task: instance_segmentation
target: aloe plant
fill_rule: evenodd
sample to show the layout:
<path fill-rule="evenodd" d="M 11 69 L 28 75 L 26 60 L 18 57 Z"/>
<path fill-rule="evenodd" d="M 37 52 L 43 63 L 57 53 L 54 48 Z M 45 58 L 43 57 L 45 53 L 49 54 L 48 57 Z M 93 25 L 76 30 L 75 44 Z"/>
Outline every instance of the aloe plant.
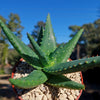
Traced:
<path fill-rule="evenodd" d="M 67 60 L 70 56 L 73 50 L 81 35 L 83 31 L 83 29 L 82 29 L 67 43 L 63 44 L 58 47 L 56 45 L 56 41 L 52 27 L 50 19 L 50 15 L 48 14 L 46 22 L 45 31 L 41 26 L 41 30 L 39 34 L 39 38 L 38 39 L 36 44 L 36 42 L 30 34 L 27 34 L 28 38 L 29 38 L 30 42 L 33 47 L 35 51 L 33 51 L 27 46 L 17 37 L 10 31 L 4 23 L 0 20 L 0 25 L 6 36 L 13 46 L 18 52 L 26 61 L 28 63 L 35 68 L 27 77 L 20 78 L 18 79 L 14 79 L 10 78 L 9 81 L 14 85 L 19 88 L 23 88 L 25 89 L 32 88 L 44 83 L 51 85 L 55 87 L 60 87 L 72 89 L 85 89 L 85 87 L 84 85 L 73 81 L 64 76 L 63 74 L 86 70 L 90 68 L 96 67 L 100 67 L 100 56 L 88 58 L 66 62 Z"/>

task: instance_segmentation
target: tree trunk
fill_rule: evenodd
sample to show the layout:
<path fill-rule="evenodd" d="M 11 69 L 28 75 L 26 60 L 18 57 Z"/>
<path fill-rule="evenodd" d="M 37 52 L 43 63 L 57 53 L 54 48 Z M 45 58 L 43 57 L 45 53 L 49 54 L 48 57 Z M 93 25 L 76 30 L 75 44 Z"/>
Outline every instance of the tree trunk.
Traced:
<path fill-rule="evenodd" d="M 77 44 L 77 59 L 80 59 L 80 46 L 81 45 Z"/>

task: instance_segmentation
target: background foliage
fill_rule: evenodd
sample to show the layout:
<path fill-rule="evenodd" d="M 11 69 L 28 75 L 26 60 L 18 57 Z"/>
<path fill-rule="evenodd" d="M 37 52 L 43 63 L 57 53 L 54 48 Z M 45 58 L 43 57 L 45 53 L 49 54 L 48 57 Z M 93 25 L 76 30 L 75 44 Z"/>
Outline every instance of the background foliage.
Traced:
<path fill-rule="evenodd" d="M 97 51 L 100 52 L 100 51 L 98 51 L 100 46 L 100 19 L 97 20 L 92 23 L 84 24 L 81 26 L 74 25 L 69 27 L 70 30 L 72 30 L 72 35 L 71 33 L 70 37 L 73 37 L 79 29 L 84 28 L 84 32 L 80 39 L 78 43 L 79 43 L 82 48 L 83 45 L 84 49 L 83 47 L 85 55 L 92 56 L 94 55 L 93 52 L 95 49 L 98 49 Z M 83 52 L 80 51 L 82 55 Z"/>
<path fill-rule="evenodd" d="M 17 61 L 17 58 L 19 58 L 19 56 L 15 50 L 14 49 L 10 50 L 9 47 L 10 44 L 9 43 L 6 38 L 6 37 L 3 32 L 1 28 L 0 29 L 0 64 L 2 67 L 3 68 L 6 64 L 11 63 L 9 64 L 14 65 L 15 61 L 15 57 Z M 9 14 L 7 19 L 0 15 L 0 19 L 6 24 L 13 33 L 21 39 L 22 35 L 21 33 L 24 27 L 21 25 L 21 21 L 19 15 L 12 13 Z"/>
<path fill-rule="evenodd" d="M 72 32 L 72 34 L 70 34 L 70 37 L 73 37 L 77 32 L 78 31 L 82 28 L 84 28 L 84 30 L 83 34 L 80 39 L 74 51 L 71 56 L 72 59 L 76 59 L 81 58 L 85 56 L 90 56 L 94 55 L 99 54 L 100 50 L 99 48 L 100 46 L 100 19 L 98 19 L 92 23 L 86 23 L 81 26 L 75 25 L 69 26 L 69 28 Z M 6 39 L 6 38 L 1 29 L 0 27 L 0 64 L 5 65 L 7 63 L 11 63 L 9 64 L 14 65 L 18 58 L 19 60 L 20 56 L 21 55 L 17 55 L 19 54 L 13 49 L 10 49 L 8 48 L 10 44 L 9 43 Z M 21 24 L 21 22 L 20 17 L 16 14 L 10 13 L 8 17 L 8 19 L 6 19 L 2 16 L 0 14 L 0 19 L 3 20 L 3 21 L 10 29 L 13 33 L 21 39 L 22 35 L 21 33 L 24 28 Z M 45 30 L 45 22 L 41 21 L 39 21 L 35 24 L 37 25 L 34 25 L 33 30 L 31 34 L 35 39 L 37 42 L 37 38 L 38 38 L 41 27 Z M 57 44 L 58 47 L 61 44 Z M 30 44 L 29 46 L 31 47 Z"/>

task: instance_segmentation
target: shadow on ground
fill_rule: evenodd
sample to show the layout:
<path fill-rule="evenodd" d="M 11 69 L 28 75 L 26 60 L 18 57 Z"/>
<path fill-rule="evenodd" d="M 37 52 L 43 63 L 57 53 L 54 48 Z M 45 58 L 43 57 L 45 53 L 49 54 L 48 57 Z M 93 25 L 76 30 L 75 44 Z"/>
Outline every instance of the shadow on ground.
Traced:
<path fill-rule="evenodd" d="M 79 100 L 100 100 L 100 94 L 98 92 L 88 93 L 85 91 L 84 90 Z"/>
<path fill-rule="evenodd" d="M 13 90 L 8 80 L 8 77 L 9 79 L 10 75 L 0 75 L 0 100 L 15 100 L 15 96 L 16 97 L 14 92 L 13 91 Z"/>
<path fill-rule="evenodd" d="M 85 86 L 85 92 L 84 90 L 79 100 L 100 100 L 100 79 L 99 81 L 100 73 L 100 68 L 93 68 L 95 69 L 90 69 L 84 72 L 82 72 L 83 76 L 83 78 Z"/>

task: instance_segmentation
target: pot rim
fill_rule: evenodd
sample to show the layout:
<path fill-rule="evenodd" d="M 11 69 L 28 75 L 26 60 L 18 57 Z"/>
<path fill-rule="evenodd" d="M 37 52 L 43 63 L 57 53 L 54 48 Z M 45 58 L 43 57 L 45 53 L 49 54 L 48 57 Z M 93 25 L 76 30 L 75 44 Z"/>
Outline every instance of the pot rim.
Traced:
<path fill-rule="evenodd" d="M 17 65 L 25 59 L 21 58 L 17 64 L 15 64 L 15 65 L 12 72 L 11 77 L 12 79 L 14 76 L 15 70 Z M 21 97 L 21 96 L 18 95 L 14 85 L 12 85 L 13 91 L 14 91 L 16 95 L 16 99 L 23 100 Z M 80 100 L 79 99 L 82 94 L 82 91 L 84 90 L 80 90 L 80 92 L 76 99 L 76 100 Z M 83 79 L 82 72 L 80 72 L 81 82 L 81 84 L 84 84 Z M 68 60 L 71 61 L 73 61 L 69 58 Z"/>

